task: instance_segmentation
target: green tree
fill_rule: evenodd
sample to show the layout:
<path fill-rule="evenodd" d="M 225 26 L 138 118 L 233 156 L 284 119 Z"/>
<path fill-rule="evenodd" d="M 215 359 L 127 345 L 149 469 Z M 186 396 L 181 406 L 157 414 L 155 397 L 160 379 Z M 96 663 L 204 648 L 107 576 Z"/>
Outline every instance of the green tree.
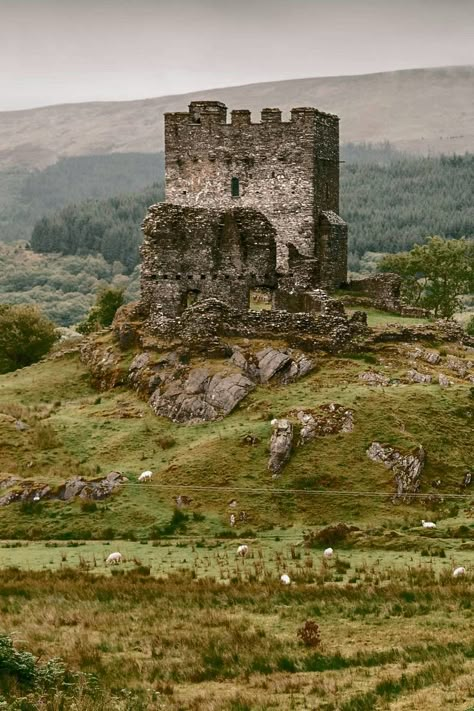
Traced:
<path fill-rule="evenodd" d="M 433 236 L 424 245 L 415 245 L 411 251 L 393 255 L 387 255 L 379 264 L 379 271 L 398 273 L 402 278 L 402 295 L 407 302 L 413 305 L 419 305 L 432 310 L 436 317 L 451 318 L 456 311 L 462 309 L 461 295 L 471 293 L 474 288 L 474 241 L 463 239 L 456 240 Z"/>
<path fill-rule="evenodd" d="M 0 373 L 5 373 L 35 363 L 48 352 L 57 338 L 57 334 L 53 323 L 46 318 L 37 307 L 26 305 L 8 305 L 2 304 L 0 308 Z"/>
<path fill-rule="evenodd" d="M 117 309 L 124 304 L 124 289 L 116 287 L 106 287 L 99 290 L 94 306 L 91 309 L 86 319 L 77 326 L 77 330 L 81 333 L 86 334 L 111 325 Z"/>

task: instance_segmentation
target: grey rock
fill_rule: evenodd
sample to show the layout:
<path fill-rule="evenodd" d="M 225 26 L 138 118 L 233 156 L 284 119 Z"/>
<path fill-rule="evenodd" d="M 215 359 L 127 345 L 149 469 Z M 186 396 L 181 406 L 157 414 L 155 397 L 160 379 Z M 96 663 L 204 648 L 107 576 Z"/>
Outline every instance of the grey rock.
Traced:
<path fill-rule="evenodd" d="M 278 477 L 291 455 L 293 439 L 293 427 L 291 422 L 286 419 L 277 419 L 272 421 L 273 430 L 270 445 L 270 456 L 268 464 L 268 469 L 272 472 L 273 478 Z"/>
<path fill-rule="evenodd" d="M 387 386 L 390 382 L 388 378 L 382 374 L 375 371 L 367 371 L 359 374 L 359 379 L 368 385 L 373 386 Z"/>
<path fill-rule="evenodd" d="M 185 381 L 177 380 L 166 386 L 162 393 L 159 388 L 152 394 L 149 403 L 153 410 L 158 415 L 167 417 L 177 422 L 184 422 L 192 424 L 216 420 L 230 413 L 236 406 L 255 386 L 250 379 L 239 373 L 229 374 L 221 372 L 212 375 L 205 369 L 196 369 L 191 371 Z"/>
<path fill-rule="evenodd" d="M 149 364 L 150 358 L 150 354 L 146 352 L 142 352 L 144 353 L 137 354 L 130 364 L 129 368 L 129 372 L 139 370 L 143 368 Z"/>
<path fill-rule="evenodd" d="M 291 362 L 291 358 L 288 353 L 269 347 L 256 353 L 260 375 L 260 382 L 265 383 L 269 381 L 278 372 Z"/>
<path fill-rule="evenodd" d="M 420 445 L 413 453 L 405 454 L 392 447 L 383 445 L 378 442 L 373 442 L 367 450 L 367 455 L 372 461 L 381 463 L 387 468 L 393 470 L 396 487 L 396 498 L 409 494 L 418 492 L 420 488 L 420 480 L 424 465 L 426 456 L 423 447 Z"/>
<path fill-rule="evenodd" d="M 411 382 L 425 384 L 429 384 L 432 380 L 432 376 L 428 374 L 421 373 L 414 369 L 407 371 L 407 379 Z"/>
<path fill-rule="evenodd" d="M 191 371 L 185 383 L 184 388 L 184 392 L 187 394 L 193 394 L 204 393 L 208 384 L 210 379 L 210 375 L 208 370 L 204 368 L 198 368 Z"/>
<path fill-rule="evenodd" d="M 29 425 L 20 420 L 16 420 L 15 423 L 15 428 L 19 431 L 25 431 L 29 429 Z"/>
<path fill-rule="evenodd" d="M 449 369 L 456 373 L 459 377 L 464 378 L 468 372 L 473 366 L 472 361 L 464 361 L 463 359 L 456 357 L 452 355 L 448 355 L 446 364 Z"/>
<path fill-rule="evenodd" d="M 448 377 L 441 373 L 439 373 L 438 378 L 439 385 L 443 388 L 446 388 L 452 385 L 452 382 Z"/>
<path fill-rule="evenodd" d="M 234 374 L 224 377 L 217 373 L 210 381 L 206 399 L 216 408 L 221 411 L 223 415 L 229 414 L 242 399 L 255 387 L 254 383 L 244 376 L 239 374 Z"/>
<path fill-rule="evenodd" d="M 410 358 L 414 360 L 419 359 L 431 364 L 434 365 L 438 364 L 441 360 L 441 355 L 436 351 L 430 351 L 420 347 L 418 347 L 408 354 Z"/>

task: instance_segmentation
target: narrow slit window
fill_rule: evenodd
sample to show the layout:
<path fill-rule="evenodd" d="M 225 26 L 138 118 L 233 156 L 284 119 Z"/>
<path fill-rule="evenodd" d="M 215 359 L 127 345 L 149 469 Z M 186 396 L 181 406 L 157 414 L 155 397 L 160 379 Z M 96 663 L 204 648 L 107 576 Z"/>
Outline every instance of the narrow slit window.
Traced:
<path fill-rule="evenodd" d="M 240 189 L 239 180 L 237 177 L 232 177 L 231 182 L 231 193 L 232 197 L 239 197 L 240 193 Z"/>

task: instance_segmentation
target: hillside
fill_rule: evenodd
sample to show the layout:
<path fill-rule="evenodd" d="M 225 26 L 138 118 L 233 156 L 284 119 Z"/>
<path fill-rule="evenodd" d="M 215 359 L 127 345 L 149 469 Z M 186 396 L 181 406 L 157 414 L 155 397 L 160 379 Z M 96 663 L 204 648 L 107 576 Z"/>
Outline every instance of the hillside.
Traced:
<path fill-rule="evenodd" d="M 474 460 L 472 382 L 451 364 L 468 363 L 469 352 L 457 342 L 375 343 L 366 352 L 330 354 L 311 352 L 316 368 L 299 381 L 259 384 L 226 419 L 187 427 L 154 415 L 145 398 L 125 385 L 98 392 L 74 344 L 65 343 L 45 361 L 0 377 L 0 589 L 4 630 L 13 635 L 14 645 L 39 657 L 37 666 L 59 656 L 75 675 L 66 687 L 38 689 L 15 662 L 9 639 L 1 636 L 5 697 L 28 693 L 29 708 L 197 711 L 282 711 L 313 708 L 322 711 L 381 711 L 386 708 L 469 710 L 473 701 L 474 641 L 471 624 L 474 562 L 472 485 L 463 485 Z M 272 418 L 295 417 L 295 410 L 330 414 L 332 402 L 353 413 L 352 429 L 324 432 L 296 448 L 276 481 L 267 469 Z M 419 496 L 395 501 L 395 473 L 366 455 L 374 440 L 413 456 L 421 444 L 426 452 Z M 158 379 L 167 361 L 179 367 L 223 368 L 223 353 L 191 352 L 191 362 L 169 343 L 150 338 L 146 344 Z M 109 497 L 73 496 L 77 476 L 91 482 L 107 475 L 127 477 Z M 415 344 L 438 350 L 439 363 L 417 361 L 417 367 L 435 376 L 430 384 L 406 382 Z M 101 332 L 92 341 L 110 370 L 117 348 L 110 332 Z M 359 376 L 373 370 L 391 382 L 386 387 L 370 385 Z M 321 638 L 304 644 L 301 632 L 309 622 L 316 625 Z M 120 351 L 121 364 L 128 369 L 138 350 Z M 113 567 L 105 562 L 111 552 L 120 552 L 122 563 Z M 141 485 L 137 478 L 144 469 L 153 471 L 152 481 Z M 394 331 L 387 314 L 376 330 Z M 437 383 L 441 371 L 453 382 L 444 389 Z M 422 528 L 421 519 L 436 521 L 436 530 Z M 236 547 L 244 542 L 249 554 L 241 558 Z M 453 578 L 455 566 L 465 566 L 466 574 Z M 252 349 L 269 345 L 252 339 Z M 329 558 L 323 553 L 328 545 L 335 549 Z M 94 675 L 90 683 L 77 672 Z"/>
<path fill-rule="evenodd" d="M 63 157 L 120 152 L 157 152 L 163 149 L 163 112 L 185 110 L 191 100 L 204 97 L 223 101 L 231 108 L 248 108 L 257 113 L 263 106 L 278 106 L 287 112 L 291 107 L 310 105 L 341 116 L 341 142 L 376 142 L 388 140 L 401 149 L 416 153 L 461 153 L 474 150 L 472 87 L 474 79 L 474 66 L 460 66 L 397 71 L 355 76 L 298 79 L 208 90 L 177 96 L 169 96 L 129 102 L 97 102 L 51 106 L 35 109 L 0 113 L 0 169 L 45 167 Z"/>

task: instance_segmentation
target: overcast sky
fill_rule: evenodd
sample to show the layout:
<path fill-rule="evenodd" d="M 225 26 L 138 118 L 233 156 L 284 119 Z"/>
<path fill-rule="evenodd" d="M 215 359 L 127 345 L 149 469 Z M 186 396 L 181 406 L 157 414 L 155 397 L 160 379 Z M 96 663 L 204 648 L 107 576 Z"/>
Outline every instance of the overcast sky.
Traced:
<path fill-rule="evenodd" d="M 367 73 L 417 67 L 474 64 L 474 0 L 0 0 L 0 111 L 59 103 L 99 100 L 125 100 L 181 93 L 209 88 L 291 78 Z"/>

